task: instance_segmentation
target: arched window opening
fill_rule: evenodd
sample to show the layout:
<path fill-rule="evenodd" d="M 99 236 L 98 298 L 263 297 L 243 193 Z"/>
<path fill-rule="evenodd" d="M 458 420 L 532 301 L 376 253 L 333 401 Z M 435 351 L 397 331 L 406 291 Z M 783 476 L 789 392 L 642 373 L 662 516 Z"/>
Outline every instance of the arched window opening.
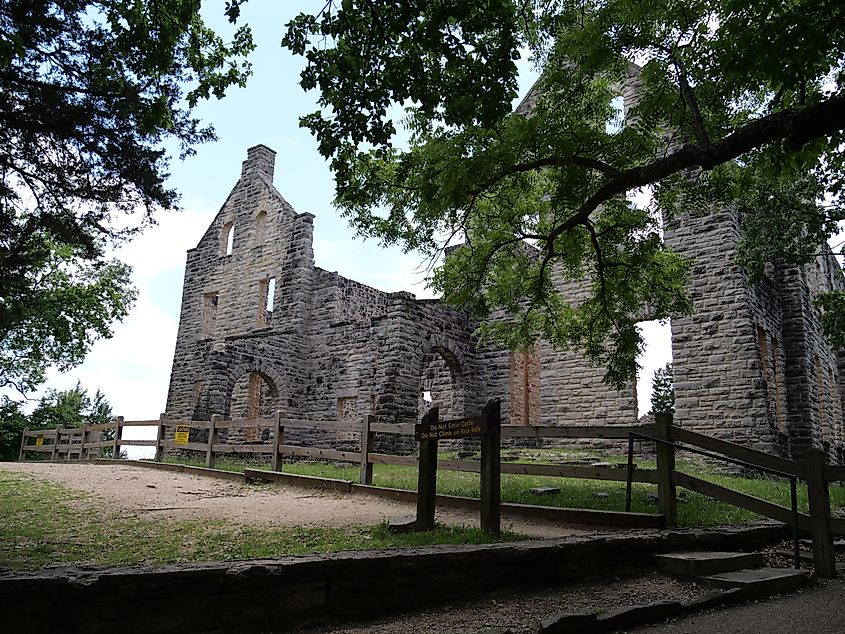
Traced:
<path fill-rule="evenodd" d="M 234 225 L 232 222 L 228 222 L 223 226 L 222 239 L 221 243 L 223 255 L 228 256 L 232 255 L 233 251 L 234 229 Z"/>
<path fill-rule="evenodd" d="M 464 393 L 463 372 L 458 361 L 449 350 L 437 346 L 423 356 L 417 396 L 417 407 L 418 415 L 424 414 L 433 406 L 438 406 L 441 419 L 456 418 L 464 415 L 465 397 Z"/>
<path fill-rule="evenodd" d="M 278 394 L 277 388 L 267 376 L 260 372 L 252 371 L 244 374 L 233 385 L 229 403 L 229 415 L 231 419 L 244 419 L 253 421 L 259 419 L 270 419 L 277 408 Z M 220 431 L 221 441 L 229 444 L 252 443 L 268 443 L 271 439 L 269 429 L 265 428 L 261 431 L 257 426 L 225 428 Z"/>
<path fill-rule="evenodd" d="M 262 210 L 255 216 L 254 239 L 254 244 L 257 246 L 263 244 L 266 238 L 267 212 Z"/>

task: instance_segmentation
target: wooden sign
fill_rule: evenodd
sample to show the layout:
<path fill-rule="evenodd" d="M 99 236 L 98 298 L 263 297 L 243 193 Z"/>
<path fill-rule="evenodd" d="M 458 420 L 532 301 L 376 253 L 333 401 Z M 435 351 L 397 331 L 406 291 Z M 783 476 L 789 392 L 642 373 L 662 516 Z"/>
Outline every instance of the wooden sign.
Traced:
<path fill-rule="evenodd" d="M 35 446 L 39 446 L 37 447 L 43 446 L 44 442 L 44 435 L 43 433 L 39 433 L 36 437 L 36 441 Z"/>
<path fill-rule="evenodd" d="M 438 462 L 438 439 L 481 436 L 480 483 L 481 529 L 497 536 L 501 529 L 501 457 L 500 453 L 501 437 L 501 407 L 499 398 L 488 401 L 479 415 L 467 418 L 439 421 L 439 409 L 433 406 L 415 428 L 415 439 L 420 442 L 419 449 L 416 530 L 430 530 L 434 528 L 436 492 L 436 477 Z"/>
<path fill-rule="evenodd" d="M 190 425 L 177 425 L 174 437 L 174 444 L 187 445 L 189 441 Z"/>
<path fill-rule="evenodd" d="M 438 421 L 424 420 L 415 426 L 415 441 L 447 439 L 480 436 L 488 432 L 487 416 L 475 416 L 466 418 Z"/>

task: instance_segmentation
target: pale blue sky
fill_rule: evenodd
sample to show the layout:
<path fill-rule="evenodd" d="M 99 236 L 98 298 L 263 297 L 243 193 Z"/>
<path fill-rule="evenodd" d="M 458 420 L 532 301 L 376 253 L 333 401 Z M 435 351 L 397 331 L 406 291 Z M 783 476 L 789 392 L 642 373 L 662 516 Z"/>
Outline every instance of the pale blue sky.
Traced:
<path fill-rule="evenodd" d="M 285 23 L 301 10 L 313 11 L 323 6 L 322 0 L 308 2 L 252 0 L 244 6 L 242 19 L 251 25 L 257 46 L 252 58 L 254 73 L 245 89 L 231 89 L 224 100 L 202 103 L 195 113 L 216 128 L 220 140 L 197 148 L 197 155 L 184 161 L 173 158 L 170 183 L 181 193 L 183 212 L 158 215 L 159 224 L 117 254 L 134 267 L 134 280 L 140 291 L 137 305 L 124 323 L 116 326 L 114 339 L 97 343 L 83 365 L 66 374 L 51 373 L 47 387 L 63 389 L 79 381 L 91 391 L 102 388 L 117 414 L 133 420 L 155 418 L 164 410 L 179 313 L 186 250 L 194 247 L 237 180 L 248 147 L 262 143 L 277 151 L 275 185 L 297 211 L 315 213 L 315 257 L 317 265 L 387 291 L 406 290 L 429 297 L 417 268 L 421 258 L 395 249 L 385 250 L 372 241 L 353 240 L 353 232 L 332 208 L 333 182 L 326 162 L 319 156 L 312 135 L 298 126 L 298 118 L 316 109 L 316 93 L 305 94 L 297 84 L 302 63 L 280 46 Z M 667 330 L 649 326 L 648 337 L 651 344 L 639 388 L 641 409 L 647 409 L 652 370 L 670 359 Z M 232 30 L 223 17 L 223 0 L 203 3 L 206 20 L 223 34 Z M 520 64 L 520 99 L 537 77 L 526 60 Z"/>

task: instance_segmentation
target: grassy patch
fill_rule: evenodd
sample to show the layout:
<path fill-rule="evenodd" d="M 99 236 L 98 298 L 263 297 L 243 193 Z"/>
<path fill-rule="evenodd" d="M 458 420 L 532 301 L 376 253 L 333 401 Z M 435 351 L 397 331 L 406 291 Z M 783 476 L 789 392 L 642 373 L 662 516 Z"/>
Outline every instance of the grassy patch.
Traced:
<path fill-rule="evenodd" d="M 49 564 L 74 564 L 107 565 L 235 560 L 299 554 L 440 544 L 470 544 L 518 540 L 519 536 L 507 532 L 497 541 L 475 528 L 441 527 L 428 533 L 392 534 L 385 525 L 332 528 L 308 527 L 252 527 L 227 525 L 223 520 L 199 520 L 181 521 L 159 518 L 152 520 L 102 511 L 88 495 L 27 475 L 0 470 L 0 566 L 18 569 L 37 569 Z"/>
<path fill-rule="evenodd" d="M 619 482 L 502 474 L 502 498 L 503 502 L 620 511 L 624 509 L 625 483 Z M 729 488 L 788 507 L 791 503 L 789 482 L 783 479 L 764 477 L 745 477 L 723 473 L 706 464 L 690 461 L 678 461 L 678 470 Z M 748 523 L 762 518 L 752 512 L 679 488 L 679 525 L 684 526 L 706 526 Z M 359 476 L 359 465 L 346 463 L 303 460 L 285 462 L 283 470 L 290 473 L 357 481 Z M 479 474 L 440 470 L 438 474 L 437 491 L 442 494 L 479 498 Z M 403 466 L 375 464 L 373 485 L 408 490 L 417 490 L 417 468 Z M 656 485 L 633 483 L 632 510 L 636 512 L 657 513 Z M 556 448 L 532 451 L 530 456 L 519 458 L 519 462 L 552 463 L 562 455 L 570 455 L 572 450 Z M 246 464 L 223 458 L 217 462 L 219 468 L 242 472 L 244 468 L 269 468 L 267 464 Z M 833 484 L 830 489 L 832 509 L 845 509 L 845 487 Z M 807 511 L 806 485 L 799 480 L 798 491 L 799 510 Z M 541 496 L 531 493 L 530 489 L 539 487 L 557 487 L 561 489 L 559 494 Z M 625 460 L 618 456 L 604 457 L 591 452 L 594 459 L 613 463 Z M 654 461 L 638 461 L 639 468 L 650 469 L 655 467 Z"/>

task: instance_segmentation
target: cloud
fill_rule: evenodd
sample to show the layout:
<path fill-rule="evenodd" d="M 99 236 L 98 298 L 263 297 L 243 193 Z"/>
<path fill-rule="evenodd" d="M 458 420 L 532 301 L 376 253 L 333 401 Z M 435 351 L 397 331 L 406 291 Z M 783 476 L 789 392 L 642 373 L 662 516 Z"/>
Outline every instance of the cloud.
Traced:
<path fill-rule="evenodd" d="M 157 419 L 165 407 L 178 324 L 179 287 L 173 285 L 173 280 L 183 280 L 186 251 L 196 246 L 213 216 L 211 212 L 188 209 L 180 213 L 162 214 L 157 225 L 112 254 L 133 267 L 133 281 L 139 292 L 137 301 L 127 318 L 113 327 L 114 336 L 110 339 L 99 340 L 92 347 L 83 364 L 67 373 L 61 373 L 54 369 L 49 372 L 46 384 L 37 396 L 49 389 L 62 390 L 72 388 L 78 382 L 91 393 L 100 388 L 112 406 L 113 412 L 129 420 Z M 126 429 L 126 437 L 155 437 L 153 428 Z M 147 448 L 128 448 L 131 457 L 148 456 L 152 450 Z M 169 309 L 156 303 L 155 298 L 171 298 Z"/>
<path fill-rule="evenodd" d="M 636 359 L 640 367 L 637 373 L 637 389 L 638 413 L 641 417 L 651 409 L 652 378 L 655 370 L 664 367 L 666 363 L 672 362 L 671 327 L 669 322 L 662 324 L 657 320 L 638 323 L 638 328 L 645 341 L 645 351 Z"/>
<path fill-rule="evenodd" d="M 211 212 L 187 209 L 181 212 L 161 214 L 158 218 L 158 224 L 117 250 L 114 255 L 134 268 L 135 274 L 134 278 L 137 284 L 141 284 L 145 281 L 167 271 L 184 270 L 186 251 L 195 247 L 207 228 L 213 216 Z"/>

